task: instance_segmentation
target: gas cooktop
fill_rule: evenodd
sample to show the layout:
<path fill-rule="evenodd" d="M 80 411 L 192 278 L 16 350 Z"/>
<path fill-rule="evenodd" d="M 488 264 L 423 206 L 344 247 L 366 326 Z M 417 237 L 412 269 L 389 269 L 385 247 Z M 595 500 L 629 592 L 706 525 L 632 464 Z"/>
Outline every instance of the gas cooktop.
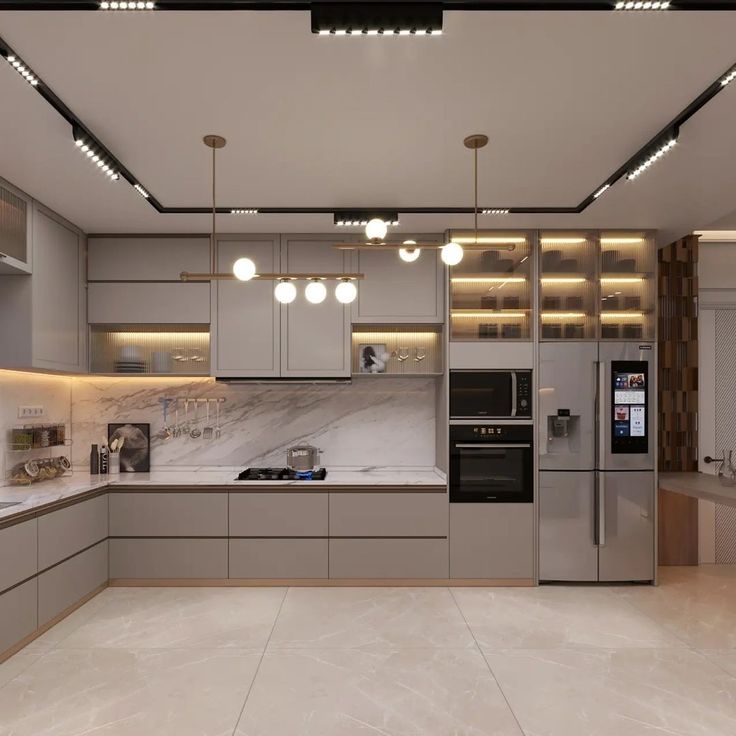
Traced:
<path fill-rule="evenodd" d="M 242 481 L 273 481 L 296 480 L 325 480 L 327 473 L 326 469 L 322 468 L 309 471 L 296 471 L 286 467 L 280 468 L 248 468 L 242 471 L 235 480 Z"/>

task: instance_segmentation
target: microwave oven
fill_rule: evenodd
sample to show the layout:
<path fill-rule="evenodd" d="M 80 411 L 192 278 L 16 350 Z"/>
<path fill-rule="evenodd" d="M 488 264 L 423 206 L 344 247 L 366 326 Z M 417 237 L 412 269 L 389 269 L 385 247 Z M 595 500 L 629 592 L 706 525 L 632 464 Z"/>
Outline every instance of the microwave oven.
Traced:
<path fill-rule="evenodd" d="M 471 370 L 451 370 L 449 384 L 450 420 L 464 420 L 532 419 L 532 370 Z"/>

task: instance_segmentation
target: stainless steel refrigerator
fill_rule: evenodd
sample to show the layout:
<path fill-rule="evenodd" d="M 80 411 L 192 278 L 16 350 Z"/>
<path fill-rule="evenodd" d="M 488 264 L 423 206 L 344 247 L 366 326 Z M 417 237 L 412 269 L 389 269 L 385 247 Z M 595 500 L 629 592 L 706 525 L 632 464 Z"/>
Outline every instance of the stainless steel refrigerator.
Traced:
<path fill-rule="evenodd" d="M 655 393 L 656 345 L 649 343 L 579 343 L 542 343 L 539 349 L 539 438 L 539 575 L 541 581 L 651 581 L 655 575 L 655 475 L 656 397 Z"/>

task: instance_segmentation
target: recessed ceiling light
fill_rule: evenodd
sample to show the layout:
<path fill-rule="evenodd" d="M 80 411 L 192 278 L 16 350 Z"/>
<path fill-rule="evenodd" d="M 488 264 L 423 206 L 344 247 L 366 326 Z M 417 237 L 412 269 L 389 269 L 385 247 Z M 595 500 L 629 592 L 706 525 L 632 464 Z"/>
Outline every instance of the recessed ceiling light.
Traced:
<path fill-rule="evenodd" d="M 657 149 L 626 175 L 629 180 L 633 180 L 637 178 L 662 157 L 668 153 L 677 143 L 677 139 L 673 134 L 673 136 L 660 145 Z"/>

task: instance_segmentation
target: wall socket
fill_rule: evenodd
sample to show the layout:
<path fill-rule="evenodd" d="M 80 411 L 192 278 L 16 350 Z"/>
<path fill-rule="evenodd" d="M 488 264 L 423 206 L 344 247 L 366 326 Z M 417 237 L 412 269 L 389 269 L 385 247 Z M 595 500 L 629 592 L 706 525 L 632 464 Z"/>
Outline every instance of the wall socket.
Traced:
<path fill-rule="evenodd" d="M 25 419 L 36 418 L 44 416 L 44 406 L 18 406 L 18 418 Z"/>

